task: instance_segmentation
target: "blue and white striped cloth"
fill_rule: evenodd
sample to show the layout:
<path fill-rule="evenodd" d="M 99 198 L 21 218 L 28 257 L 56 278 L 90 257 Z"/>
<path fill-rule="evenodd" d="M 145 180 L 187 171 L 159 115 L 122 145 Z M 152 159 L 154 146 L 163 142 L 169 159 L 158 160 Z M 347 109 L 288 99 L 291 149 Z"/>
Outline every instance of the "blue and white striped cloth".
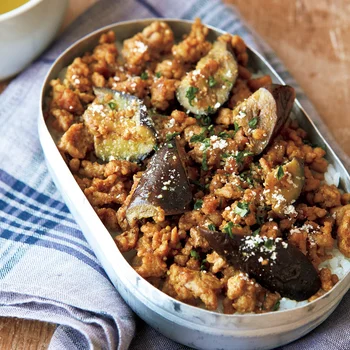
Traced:
<path fill-rule="evenodd" d="M 13 81 L 0 96 L 0 293 L 0 315 L 40 320 L 59 324 L 51 341 L 50 349 L 172 349 L 187 349 L 161 335 L 136 317 L 119 296 L 107 277 L 61 198 L 47 171 L 37 132 L 37 119 L 39 111 L 39 94 L 44 77 L 56 57 L 66 48 L 84 35 L 103 26 L 122 20 L 151 17 L 168 17 L 190 19 L 198 16 L 206 23 L 240 35 L 252 46 L 265 55 L 287 83 L 296 87 L 299 99 L 340 157 L 349 166 L 349 160 L 336 144 L 310 103 L 280 62 L 263 41 L 250 31 L 240 18 L 234 8 L 223 5 L 220 1 L 210 0 L 137 0 L 125 1 L 101 0 L 75 21 L 53 46 Z M 349 313 L 350 307 L 350 295 L 347 293 L 341 305 L 327 321 L 309 335 L 282 349 L 350 349 Z"/>

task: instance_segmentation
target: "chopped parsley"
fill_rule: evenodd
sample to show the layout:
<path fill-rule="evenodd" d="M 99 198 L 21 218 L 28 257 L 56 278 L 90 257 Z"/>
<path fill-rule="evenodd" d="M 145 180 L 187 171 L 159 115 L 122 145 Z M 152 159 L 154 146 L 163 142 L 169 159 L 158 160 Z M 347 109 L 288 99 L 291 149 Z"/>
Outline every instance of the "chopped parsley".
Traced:
<path fill-rule="evenodd" d="M 195 115 L 195 118 L 204 126 L 206 126 L 210 125 L 211 121 L 211 119 L 209 115 Z"/>
<path fill-rule="evenodd" d="M 156 143 L 153 147 L 154 150 L 157 151 L 159 150 L 159 147 Z"/>
<path fill-rule="evenodd" d="M 175 133 L 170 133 L 166 135 L 166 140 L 167 142 L 171 140 L 177 136 L 180 135 L 180 132 L 173 132 Z"/>
<path fill-rule="evenodd" d="M 252 232 L 252 236 L 258 236 L 260 232 L 260 228 L 256 229 L 256 230 Z"/>
<path fill-rule="evenodd" d="M 207 156 L 206 149 L 203 154 L 202 163 L 202 169 L 205 171 L 209 170 L 208 169 L 207 160 Z"/>
<path fill-rule="evenodd" d="M 156 72 L 155 75 L 158 79 L 159 78 L 161 77 L 161 72 Z"/>
<path fill-rule="evenodd" d="M 234 213 L 242 217 L 245 217 L 250 212 L 249 205 L 247 202 L 238 202 L 236 207 L 234 209 Z"/>
<path fill-rule="evenodd" d="M 216 81 L 213 76 L 209 76 L 208 83 L 209 87 L 211 88 L 215 86 L 217 82 Z"/>
<path fill-rule="evenodd" d="M 193 103 L 192 103 L 195 97 L 195 96 L 199 90 L 198 88 L 192 86 L 188 88 L 186 92 L 186 95 L 185 95 L 189 102 L 190 106 L 193 106 Z"/>
<path fill-rule="evenodd" d="M 200 256 L 197 251 L 193 250 L 190 251 L 190 256 L 197 260 L 201 259 L 200 258 Z"/>
<path fill-rule="evenodd" d="M 145 72 L 142 72 L 140 76 L 141 79 L 143 80 L 147 80 L 148 78 L 148 74 L 145 70 Z"/>
<path fill-rule="evenodd" d="M 208 105 L 207 112 L 209 114 L 211 114 L 215 112 L 215 109 L 213 107 L 209 106 Z"/>
<path fill-rule="evenodd" d="M 240 127 L 238 123 L 236 122 L 234 122 L 234 134 L 235 134 L 239 131 Z"/>
<path fill-rule="evenodd" d="M 230 138 L 230 135 L 227 133 L 223 131 L 219 133 L 218 136 L 219 137 L 225 139 Z"/>
<path fill-rule="evenodd" d="M 209 224 L 208 227 L 209 230 L 212 231 L 216 231 L 216 226 L 213 224 Z"/>
<path fill-rule="evenodd" d="M 207 266 L 207 259 L 203 259 L 201 263 L 200 269 L 201 271 L 206 270 Z"/>
<path fill-rule="evenodd" d="M 224 225 L 223 232 L 227 234 L 232 238 L 233 238 L 233 234 L 232 229 L 234 225 L 233 222 L 228 222 L 225 226 Z"/>
<path fill-rule="evenodd" d="M 248 123 L 248 124 L 251 129 L 255 129 L 257 125 L 258 121 L 258 118 L 256 117 L 252 118 Z"/>
<path fill-rule="evenodd" d="M 113 110 L 115 110 L 117 108 L 117 104 L 115 102 L 111 101 L 108 103 L 108 106 Z"/>
<path fill-rule="evenodd" d="M 236 161 L 237 164 L 242 164 L 244 160 L 247 156 L 249 156 L 253 155 L 253 153 L 248 151 L 240 151 L 234 156 L 233 157 Z"/>
<path fill-rule="evenodd" d="M 280 300 L 278 300 L 273 307 L 272 311 L 277 311 L 279 309 L 280 305 Z"/>
<path fill-rule="evenodd" d="M 274 243 L 273 239 L 268 239 L 264 242 L 264 246 L 268 249 L 271 250 L 273 247 L 273 243 Z"/>
<path fill-rule="evenodd" d="M 203 202 L 203 200 L 199 200 L 201 199 L 197 200 L 196 201 L 194 204 L 194 210 L 200 210 L 198 209 L 202 208 Z"/>
<path fill-rule="evenodd" d="M 167 145 L 169 149 L 173 149 L 174 147 L 172 143 L 168 143 Z"/>
<path fill-rule="evenodd" d="M 276 177 L 279 181 L 280 180 L 282 179 L 284 175 L 284 171 L 282 166 L 280 165 L 277 170 Z"/>
<path fill-rule="evenodd" d="M 205 133 L 207 129 L 205 128 L 203 128 L 201 133 L 196 135 L 193 135 L 190 140 L 191 143 L 200 142 L 202 142 L 206 137 L 205 138 Z"/>

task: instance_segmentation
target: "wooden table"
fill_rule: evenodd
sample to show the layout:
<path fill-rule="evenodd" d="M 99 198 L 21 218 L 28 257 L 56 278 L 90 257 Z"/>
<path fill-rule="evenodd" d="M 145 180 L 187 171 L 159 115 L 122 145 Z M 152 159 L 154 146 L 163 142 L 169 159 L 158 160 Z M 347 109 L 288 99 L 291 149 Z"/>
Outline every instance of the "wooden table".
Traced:
<path fill-rule="evenodd" d="M 224 0 L 228 3 L 236 5 L 246 20 L 270 45 L 282 60 L 309 97 L 341 146 L 350 156 L 350 114 L 349 110 L 350 104 L 350 3 L 346 0 L 292 0 L 288 1 L 270 0 Z M 55 329 L 56 325 L 41 322 L 7 318 L 0 318 L 0 350 L 16 349 L 31 350 L 46 349 Z M 78 15 L 97 0 L 71 0 L 64 26 L 68 24 Z M 0 91 L 5 88 L 7 83 L 0 83 Z"/>

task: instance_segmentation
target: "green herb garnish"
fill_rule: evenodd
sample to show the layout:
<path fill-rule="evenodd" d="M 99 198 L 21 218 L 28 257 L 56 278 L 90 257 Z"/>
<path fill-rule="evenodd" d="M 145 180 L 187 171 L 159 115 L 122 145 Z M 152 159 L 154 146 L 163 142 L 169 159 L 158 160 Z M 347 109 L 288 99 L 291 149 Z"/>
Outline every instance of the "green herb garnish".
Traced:
<path fill-rule="evenodd" d="M 271 239 L 267 239 L 264 243 L 264 245 L 267 249 L 271 250 L 273 247 L 273 243 L 275 242 Z"/>
<path fill-rule="evenodd" d="M 216 81 L 213 76 L 209 76 L 208 83 L 209 87 L 211 88 L 215 86 L 217 82 Z"/>
<path fill-rule="evenodd" d="M 284 175 L 284 171 L 282 166 L 280 165 L 277 170 L 276 177 L 279 181 L 280 180 L 282 179 Z"/>
<path fill-rule="evenodd" d="M 278 300 L 273 307 L 272 311 L 277 311 L 279 309 L 280 305 L 280 300 Z"/>
<path fill-rule="evenodd" d="M 219 137 L 225 139 L 230 138 L 230 135 L 227 133 L 223 131 L 219 133 L 218 136 Z"/>
<path fill-rule="evenodd" d="M 200 210 L 198 209 L 202 208 L 203 202 L 203 200 L 199 199 L 200 200 L 196 200 L 196 202 L 194 204 L 194 210 Z"/>
<path fill-rule="evenodd" d="M 167 145 L 169 149 L 173 149 L 174 147 L 172 143 L 168 143 Z"/>
<path fill-rule="evenodd" d="M 201 259 L 200 258 L 200 256 L 197 251 L 193 250 L 191 250 L 190 253 L 191 257 L 192 257 L 197 260 Z"/>
<path fill-rule="evenodd" d="M 234 122 L 234 135 L 239 131 L 240 127 L 238 123 L 236 122 Z"/>
<path fill-rule="evenodd" d="M 148 78 L 148 74 L 145 70 L 145 72 L 142 72 L 140 76 L 141 79 L 143 80 L 147 80 Z"/>
<path fill-rule="evenodd" d="M 256 117 L 252 118 L 248 123 L 248 124 L 251 129 L 255 129 L 257 125 L 258 121 L 258 118 Z"/>
<path fill-rule="evenodd" d="M 190 106 L 194 106 L 193 105 L 192 103 L 195 97 L 195 96 L 199 90 L 198 88 L 192 86 L 188 88 L 186 92 L 186 95 L 185 95 L 189 102 Z"/>
<path fill-rule="evenodd" d="M 215 112 L 214 108 L 210 106 L 208 106 L 207 111 L 208 114 L 211 114 Z"/>
<path fill-rule="evenodd" d="M 166 135 L 166 140 L 167 142 L 171 140 L 177 136 L 180 135 L 180 132 L 173 132 L 175 133 L 170 133 Z"/>
<path fill-rule="evenodd" d="M 252 236 L 258 236 L 260 232 L 260 228 L 256 229 L 256 230 L 252 232 Z"/>
<path fill-rule="evenodd" d="M 212 231 L 216 231 L 216 226 L 213 224 L 209 224 L 208 227 L 209 230 Z"/>
<path fill-rule="evenodd" d="M 156 152 L 157 151 L 159 150 L 159 146 L 157 144 L 153 146 L 153 148 Z"/>
<path fill-rule="evenodd" d="M 190 142 L 194 143 L 197 142 L 202 142 L 205 138 L 205 133 L 207 129 L 205 128 L 203 128 L 201 133 L 196 135 L 193 135 L 190 140 Z"/>
<path fill-rule="evenodd" d="M 161 72 L 156 72 L 155 75 L 158 79 L 159 78 L 161 77 Z"/>
<path fill-rule="evenodd" d="M 234 225 L 233 222 L 228 222 L 225 226 L 224 225 L 223 232 L 227 234 L 232 238 L 233 238 L 233 234 L 232 229 Z"/>
<path fill-rule="evenodd" d="M 253 153 L 248 151 L 240 151 L 234 156 L 233 156 L 236 161 L 236 162 L 238 165 L 243 163 L 244 159 L 248 156 L 254 155 L 253 154 Z"/>
<path fill-rule="evenodd" d="M 108 103 L 108 106 L 113 110 L 115 110 L 117 108 L 117 104 L 114 102 L 112 101 Z"/>
<path fill-rule="evenodd" d="M 206 270 L 207 259 L 203 259 L 201 263 L 200 269 L 201 271 Z"/>
<path fill-rule="evenodd" d="M 202 163 L 202 169 L 205 171 L 209 170 L 208 169 L 207 160 L 207 156 L 206 149 L 203 154 Z"/>
<path fill-rule="evenodd" d="M 245 217 L 250 212 L 249 205 L 247 202 L 238 202 L 236 207 L 234 209 L 234 213 L 242 217 Z"/>

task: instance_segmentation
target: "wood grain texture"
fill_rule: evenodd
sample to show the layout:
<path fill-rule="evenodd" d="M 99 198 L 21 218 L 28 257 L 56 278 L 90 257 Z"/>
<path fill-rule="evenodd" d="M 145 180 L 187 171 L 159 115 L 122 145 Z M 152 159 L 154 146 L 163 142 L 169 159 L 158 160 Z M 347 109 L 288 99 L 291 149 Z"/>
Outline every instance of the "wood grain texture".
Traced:
<path fill-rule="evenodd" d="M 349 111 L 350 101 L 350 2 L 346 0 L 292 0 L 288 1 L 272 0 L 226 0 L 226 2 L 236 5 L 245 19 L 268 43 L 280 58 L 313 103 L 324 121 L 346 153 L 350 156 L 350 143 L 348 139 L 350 135 L 350 115 Z"/>
<path fill-rule="evenodd" d="M 48 323 L 14 318 L 0 318 L 0 350 L 47 350 L 50 340 L 55 329 L 56 325 Z"/>
<path fill-rule="evenodd" d="M 350 143 L 347 139 L 350 135 L 350 116 L 348 111 L 350 104 L 350 5 L 349 0 L 292 0 L 288 1 L 274 0 L 224 0 L 228 3 L 236 5 L 246 20 L 268 43 L 274 50 L 307 94 L 330 129 L 344 150 L 350 155 Z M 0 318 L 0 350 L 42 350 L 46 349 L 56 326 L 48 323 L 8 318 Z M 69 9 L 64 23 L 65 27 L 72 22 L 80 13 L 98 0 L 70 0 Z M 6 86 L 8 82 L 0 83 L 0 93 Z"/>

